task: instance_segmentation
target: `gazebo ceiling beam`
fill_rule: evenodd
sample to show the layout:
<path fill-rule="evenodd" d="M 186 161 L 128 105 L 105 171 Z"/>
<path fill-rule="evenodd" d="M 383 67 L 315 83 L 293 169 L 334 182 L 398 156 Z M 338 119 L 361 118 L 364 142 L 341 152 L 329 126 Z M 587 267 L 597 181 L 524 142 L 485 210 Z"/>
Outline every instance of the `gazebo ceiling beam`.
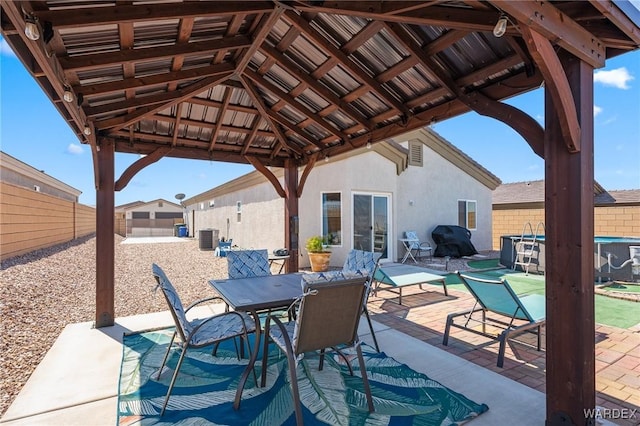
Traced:
<path fill-rule="evenodd" d="M 262 44 L 272 29 L 280 18 L 284 11 L 284 7 L 278 6 L 268 15 L 264 16 L 255 30 L 251 38 L 251 45 L 242 54 L 242 55 L 238 61 L 235 74 L 238 76 L 244 72 L 251 60 L 253 56 Z"/>
<path fill-rule="evenodd" d="M 182 112 L 184 104 L 185 103 L 179 103 L 177 106 L 175 119 L 173 124 L 174 124 L 173 134 L 171 146 L 176 146 L 179 133 L 179 129 L 182 117 Z M 131 131 L 133 127 L 134 126 L 129 126 Z"/>
<path fill-rule="evenodd" d="M 262 121 L 262 117 L 260 115 L 256 115 L 253 122 L 249 134 L 245 138 L 244 145 L 241 152 L 243 156 L 246 155 L 250 147 L 259 131 L 260 123 Z M 273 138 L 277 140 L 277 136 L 273 134 Z M 279 143 L 278 146 L 282 146 Z M 275 152 L 275 149 L 272 151 Z"/>
<path fill-rule="evenodd" d="M 240 13 L 251 14 L 271 12 L 274 8 L 274 4 L 270 2 L 251 1 L 241 2 L 232 2 L 217 1 L 213 2 L 189 2 L 181 3 L 178 8 L 175 3 L 160 3 L 137 5 L 119 5 L 115 7 L 99 7 L 79 8 L 72 13 L 64 9 L 41 11 L 33 12 L 40 21 L 49 21 L 58 29 L 115 24 L 127 22 L 137 22 L 154 21 L 181 18 L 191 18 L 236 15 Z"/>
<path fill-rule="evenodd" d="M 301 10 L 360 17 L 375 20 L 408 24 L 437 26 L 452 29 L 457 29 L 465 31 L 472 31 L 491 32 L 499 16 L 499 12 L 492 10 L 481 10 L 461 7 L 455 8 L 435 5 L 398 13 L 394 13 L 403 7 L 402 2 L 338 1 L 321 5 L 301 4 L 296 4 L 296 9 Z"/>
<path fill-rule="evenodd" d="M 323 36 L 314 29 L 308 21 L 295 13 L 291 11 L 286 11 L 285 14 L 288 21 L 295 26 L 320 47 L 331 57 L 332 56 L 337 59 L 340 64 L 353 73 L 355 77 L 368 86 L 379 96 L 393 108 L 400 112 L 408 115 L 409 111 L 405 106 L 386 91 L 378 81 L 368 75 L 341 50 L 333 45 Z"/>
<path fill-rule="evenodd" d="M 606 57 L 606 48 L 603 42 L 548 1 L 524 2 L 515 2 L 503 0 L 489 0 L 495 7 L 511 16 L 521 24 L 529 27 L 539 33 L 547 39 L 558 45 L 595 68 L 603 68 Z"/>
<path fill-rule="evenodd" d="M 75 91 L 84 95 L 85 99 L 90 96 L 101 95 L 134 89 L 141 89 L 173 83 L 179 83 L 185 81 L 222 74 L 227 74 L 231 72 L 235 69 L 235 65 L 230 63 L 224 63 L 220 64 L 212 65 L 207 66 L 145 76 L 131 76 L 122 80 L 85 85 L 74 86 Z"/>
<path fill-rule="evenodd" d="M 257 90 L 249 79 L 245 77 L 241 77 L 241 81 L 247 92 L 264 119 L 268 122 L 278 141 L 283 147 L 303 156 L 303 152 L 293 145 L 284 134 L 279 127 L 276 119 L 276 115 L 271 112 L 260 96 Z"/>
<path fill-rule="evenodd" d="M 313 121 L 317 125 L 321 127 L 331 134 L 335 135 L 339 139 L 347 141 L 348 136 L 328 123 L 315 112 L 298 102 L 295 98 L 279 88 L 274 84 L 266 80 L 265 77 L 247 69 L 244 74 L 258 85 L 269 91 L 290 107 L 296 110 Z"/>
<path fill-rule="evenodd" d="M 122 128 L 142 119 L 147 116 L 151 115 L 160 110 L 168 108 L 193 96 L 208 89 L 209 88 L 228 78 L 230 74 L 226 74 L 221 76 L 208 77 L 190 85 L 173 92 L 168 92 L 168 97 L 167 102 L 164 102 L 159 105 L 148 106 L 137 109 L 132 113 L 123 116 L 94 122 L 95 126 L 101 130 L 105 130 L 115 128 Z"/>
<path fill-rule="evenodd" d="M 297 79 L 305 83 L 315 92 L 330 103 L 338 106 L 345 114 L 358 123 L 370 129 L 371 125 L 367 119 L 348 103 L 341 99 L 315 79 L 310 76 L 306 71 L 286 57 L 283 53 L 265 44 L 261 47 L 260 51 L 265 54 L 271 57 L 284 69 Z"/>
<path fill-rule="evenodd" d="M 212 133 L 210 141 L 209 151 L 212 151 L 217 141 L 217 138 L 222 126 L 224 117 L 230 101 L 232 93 L 234 89 L 226 87 L 221 108 L 218 109 L 218 113 L 215 122 L 215 127 Z"/>
<path fill-rule="evenodd" d="M 240 154 L 241 146 L 230 146 L 224 150 L 217 150 L 208 152 L 208 142 L 202 142 L 203 148 L 178 145 L 171 150 L 167 157 L 213 161 L 229 162 L 241 164 L 247 164 L 247 160 Z M 115 134 L 115 139 L 117 152 L 147 155 L 154 151 L 158 146 L 157 140 L 147 142 L 145 141 L 138 141 L 135 146 L 131 146 L 127 140 L 118 138 L 119 134 Z M 275 158 L 270 158 L 271 150 L 263 148 L 253 148 L 248 155 L 261 158 L 265 164 L 275 167 L 284 167 L 284 159 L 279 157 Z M 165 137 L 160 140 L 169 139 L 171 137 Z"/>
<path fill-rule="evenodd" d="M 65 73 L 97 69 L 105 67 L 122 65 L 128 63 L 135 63 L 147 61 L 156 61 L 160 59 L 169 59 L 179 56 L 198 55 L 211 53 L 223 50 L 244 48 L 251 46 L 251 39 L 242 35 L 219 39 L 157 47 L 152 47 L 117 51 L 75 56 L 65 56 L 59 58 L 60 64 Z"/>

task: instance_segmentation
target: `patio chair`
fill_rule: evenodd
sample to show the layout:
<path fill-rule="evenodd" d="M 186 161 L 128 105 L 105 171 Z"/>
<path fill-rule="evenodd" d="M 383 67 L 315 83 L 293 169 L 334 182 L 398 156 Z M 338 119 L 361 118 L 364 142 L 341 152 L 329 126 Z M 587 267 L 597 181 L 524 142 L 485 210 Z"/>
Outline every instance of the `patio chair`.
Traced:
<path fill-rule="evenodd" d="M 371 252 L 353 249 L 348 254 L 342 269 L 343 273 L 360 273 L 364 274 L 368 277 L 367 286 L 367 293 L 363 307 L 363 311 L 366 317 L 377 353 L 380 352 L 379 346 L 377 340 L 370 318 L 367 306 L 369 291 L 373 282 L 373 278 L 378 267 L 378 262 L 382 254 L 378 252 Z"/>
<path fill-rule="evenodd" d="M 545 296 L 534 294 L 519 297 L 505 279 L 491 279 L 475 275 L 465 274 L 455 271 L 465 286 L 473 296 L 476 301 L 472 309 L 448 315 L 443 340 L 443 345 L 447 345 L 451 326 L 498 340 L 500 343 L 497 363 L 497 367 L 503 367 L 505 350 L 505 346 L 508 340 L 519 334 L 526 332 L 537 334 L 537 350 L 541 351 L 541 328 L 545 323 Z M 501 333 L 497 335 L 487 333 L 486 329 L 487 325 L 502 329 Z M 482 324 L 482 331 L 469 327 L 471 321 Z M 508 321 L 487 317 L 488 313 L 508 318 Z M 460 316 L 466 318 L 463 324 L 457 324 L 453 321 Z M 471 318 L 475 312 L 481 312 L 481 319 Z"/>
<path fill-rule="evenodd" d="M 180 356 L 174 371 L 160 415 L 163 415 L 188 348 L 197 348 L 214 345 L 212 356 L 215 356 L 218 344 L 223 341 L 240 337 L 247 343 L 249 354 L 251 350 L 248 334 L 255 332 L 255 321 L 247 314 L 233 311 L 211 316 L 206 318 L 189 320 L 186 315 L 192 308 L 202 303 L 218 299 L 220 297 L 213 297 L 200 300 L 184 308 L 175 288 L 169 280 L 163 270 L 158 265 L 152 264 L 152 271 L 157 283 L 156 289 L 160 288 L 166 300 L 175 323 L 175 330 L 164 357 L 158 373 L 157 380 L 160 377 L 174 344 L 181 349 Z M 254 370 L 254 378 L 257 384 L 257 378 Z M 242 353 L 237 353 L 239 359 Z M 175 336 L 180 337 L 177 342 Z"/>
<path fill-rule="evenodd" d="M 267 249 L 256 249 L 254 250 L 230 250 L 227 254 L 228 275 L 230 279 L 258 277 L 271 275 L 270 263 L 268 259 L 269 255 Z M 276 310 L 278 311 L 267 310 L 266 313 L 273 313 L 277 312 L 281 315 L 286 315 L 289 313 L 285 310 Z M 260 323 L 264 323 L 264 316 L 261 315 Z M 226 308 L 227 312 L 229 307 L 227 304 Z"/>
<path fill-rule="evenodd" d="M 303 278 L 303 286 L 296 320 L 283 324 L 279 318 L 271 315 L 266 318 L 262 366 L 267 365 L 269 339 L 271 339 L 282 351 L 286 352 L 295 408 L 296 421 L 298 425 L 303 424 L 303 418 L 296 369 L 298 363 L 306 352 L 320 351 L 319 370 L 323 368 L 325 349 L 330 348 L 342 358 L 353 377 L 353 370 L 347 357 L 341 350 L 350 347 L 355 348 L 362 378 L 369 412 L 374 412 L 374 407 L 358 334 L 358 326 L 362 311 L 362 307 L 366 300 L 367 286 L 367 277 L 348 274 L 311 274 L 312 278 L 323 277 L 320 281 L 311 281 Z M 266 385 L 266 368 L 262 368 L 261 387 Z"/>
<path fill-rule="evenodd" d="M 405 237 L 409 240 L 408 245 L 409 250 L 416 250 L 416 258 L 421 256 L 421 252 L 428 252 L 431 260 L 432 254 L 433 249 L 429 242 L 424 241 L 420 241 L 417 235 L 417 231 L 405 231 Z"/>
<path fill-rule="evenodd" d="M 265 249 L 260 249 L 256 250 L 230 250 L 227 254 L 228 275 L 230 279 L 240 278 L 257 277 L 271 275 L 270 265 L 268 259 L 268 251 Z"/>

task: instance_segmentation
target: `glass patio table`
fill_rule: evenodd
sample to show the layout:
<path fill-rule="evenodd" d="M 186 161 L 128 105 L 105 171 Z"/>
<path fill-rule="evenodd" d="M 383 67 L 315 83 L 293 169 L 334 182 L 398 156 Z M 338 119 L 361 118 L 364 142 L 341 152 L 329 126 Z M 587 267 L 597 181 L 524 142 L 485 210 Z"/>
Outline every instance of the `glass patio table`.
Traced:
<path fill-rule="evenodd" d="M 209 283 L 225 302 L 233 309 L 237 311 L 249 312 L 254 319 L 256 327 L 256 336 L 254 346 L 249 362 L 240 379 L 234 402 L 234 409 L 238 409 L 240 405 L 243 389 L 256 361 L 260 346 L 261 328 L 258 312 L 268 310 L 287 308 L 302 294 L 301 279 L 302 273 L 288 273 L 258 277 L 231 279 L 210 280 Z"/>

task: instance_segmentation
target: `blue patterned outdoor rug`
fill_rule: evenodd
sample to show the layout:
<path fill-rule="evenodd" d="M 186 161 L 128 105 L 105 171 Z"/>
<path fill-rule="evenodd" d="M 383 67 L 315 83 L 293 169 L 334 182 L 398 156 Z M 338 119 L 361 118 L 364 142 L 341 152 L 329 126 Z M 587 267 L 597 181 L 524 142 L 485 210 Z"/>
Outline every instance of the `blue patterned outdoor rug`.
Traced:
<path fill-rule="evenodd" d="M 158 372 L 173 329 L 166 329 L 124 336 L 124 347 L 119 386 L 118 411 L 118 425 L 180 424 L 197 425 L 295 425 L 295 417 L 286 358 L 275 346 L 271 344 L 266 388 L 256 388 L 251 374 L 244 391 L 240 409 L 236 412 L 232 406 L 239 378 L 247 363 L 246 359 L 238 360 L 232 343 L 221 345 L 215 358 L 211 354 L 211 348 L 188 351 L 164 415 L 159 415 L 179 353 L 174 350 L 161 377 L 157 381 Z M 363 344 L 363 351 L 375 407 L 375 413 L 368 413 L 357 361 L 353 360 L 354 376 L 350 376 L 346 364 L 334 354 L 326 356 L 323 370 L 318 372 L 318 356 L 309 354 L 299 363 L 298 372 L 305 425 L 458 425 L 470 420 L 489 409 L 486 405 L 476 403 L 385 355 Z M 259 381 L 260 361 L 255 365 Z"/>

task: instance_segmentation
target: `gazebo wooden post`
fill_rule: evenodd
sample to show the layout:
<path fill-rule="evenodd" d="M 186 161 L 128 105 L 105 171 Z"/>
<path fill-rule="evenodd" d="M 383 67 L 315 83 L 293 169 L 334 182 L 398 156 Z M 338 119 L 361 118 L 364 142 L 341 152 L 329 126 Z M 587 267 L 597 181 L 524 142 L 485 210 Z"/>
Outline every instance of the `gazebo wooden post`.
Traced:
<path fill-rule="evenodd" d="M 297 272 L 299 268 L 299 261 L 298 220 L 299 211 L 298 184 L 298 169 L 294 161 L 289 159 L 285 161 L 284 175 L 285 205 L 284 211 L 285 215 L 284 231 L 285 233 L 285 243 L 289 251 L 290 256 L 286 263 L 285 267 L 287 272 Z"/>
<path fill-rule="evenodd" d="M 104 138 L 98 141 L 97 150 L 97 164 L 98 168 L 96 188 L 96 310 L 95 327 L 113 326 L 114 322 L 114 274 L 115 254 L 114 245 L 115 241 L 114 232 L 114 211 L 115 207 L 114 178 L 114 163 L 115 145 L 112 139 Z"/>
<path fill-rule="evenodd" d="M 594 242 L 593 95 L 593 66 L 567 53 L 559 55 L 570 86 L 580 125 L 580 151 L 571 153 L 562 133 L 555 109 L 550 93 L 545 88 L 545 211 L 547 259 L 546 265 L 546 425 L 577 425 L 594 424 L 594 419 L 587 418 L 587 410 L 595 408 L 595 330 L 594 307 Z"/>

